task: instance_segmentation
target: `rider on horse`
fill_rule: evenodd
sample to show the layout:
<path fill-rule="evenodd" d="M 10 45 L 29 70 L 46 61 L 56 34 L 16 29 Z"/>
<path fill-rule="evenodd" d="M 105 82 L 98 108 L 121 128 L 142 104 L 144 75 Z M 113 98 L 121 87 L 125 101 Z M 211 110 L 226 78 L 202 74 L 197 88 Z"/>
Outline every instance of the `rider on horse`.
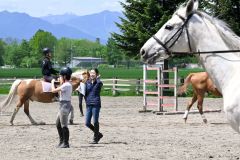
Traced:
<path fill-rule="evenodd" d="M 52 74 L 56 75 L 57 74 L 60 72 L 56 70 L 52 67 L 52 62 L 50 60 L 52 56 L 51 55 L 52 52 L 51 51 L 49 48 L 44 48 L 43 51 L 44 56 L 45 56 L 42 62 L 42 65 L 41 65 L 43 77 L 46 82 L 51 82 L 51 81 L 53 78 Z"/>

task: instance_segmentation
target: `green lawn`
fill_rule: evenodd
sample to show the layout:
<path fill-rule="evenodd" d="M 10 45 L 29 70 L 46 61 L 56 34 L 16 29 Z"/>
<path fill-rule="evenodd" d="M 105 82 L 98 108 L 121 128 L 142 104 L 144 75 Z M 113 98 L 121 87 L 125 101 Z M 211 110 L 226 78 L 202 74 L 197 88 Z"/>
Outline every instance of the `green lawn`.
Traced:
<path fill-rule="evenodd" d="M 101 78 L 105 78 L 103 79 L 116 77 L 118 78 L 129 79 L 136 79 L 141 78 L 142 80 L 143 74 L 143 69 L 141 68 L 128 69 L 122 68 L 101 68 L 103 69 L 99 69 L 101 76 Z M 0 78 L 15 78 L 13 77 L 20 78 L 33 78 L 38 77 L 36 78 L 42 77 L 40 68 L 29 68 L 31 69 L 25 68 L 18 68 L 14 69 L 0 69 Z M 179 77 L 185 77 L 191 72 L 195 72 L 204 71 L 201 69 L 179 69 Z M 156 71 L 148 71 L 148 76 L 149 78 L 153 78 L 156 77 Z M 173 77 L 173 74 L 170 74 L 170 77 Z M 75 71 L 76 69 L 77 68 L 72 69 Z"/>
<path fill-rule="evenodd" d="M 141 68 L 128 69 L 122 68 L 101 68 L 99 69 L 101 76 L 102 79 L 106 79 L 115 77 L 123 79 L 142 79 L 143 77 L 143 69 Z M 25 68 L 25 69 L 20 68 L 22 69 L 17 68 L 19 69 L 0 69 L 0 78 L 16 78 L 38 78 L 42 77 L 40 68 L 33 68 L 29 69 Z M 179 69 L 178 76 L 182 78 L 185 78 L 189 73 L 193 72 L 197 72 L 204 71 L 201 69 Z M 10 85 L 1 85 L 1 82 L 0 85 L 0 94 L 7 94 L 10 88 Z M 157 72 L 155 71 L 148 71 L 146 76 L 150 79 L 154 79 L 156 78 Z M 133 86 L 133 91 L 125 92 L 121 92 L 117 95 L 131 96 L 135 95 L 134 88 Z M 111 95 L 111 91 L 103 90 L 101 95 Z M 191 96 L 192 92 L 190 87 L 188 95 L 186 96 Z M 173 77 L 173 73 L 170 73 L 169 77 L 171 78 Z M 76 70 L 76 67 L 75 69 L 72 70 Z"/>

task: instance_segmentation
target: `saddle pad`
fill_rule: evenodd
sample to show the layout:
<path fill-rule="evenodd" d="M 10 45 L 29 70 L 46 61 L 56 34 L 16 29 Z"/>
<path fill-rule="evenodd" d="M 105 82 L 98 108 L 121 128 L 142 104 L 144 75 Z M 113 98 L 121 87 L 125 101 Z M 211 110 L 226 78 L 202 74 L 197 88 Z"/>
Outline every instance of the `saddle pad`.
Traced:
<path fill-rule="evenodd" d="M 42 86 L 43 92 L 51 92 L 51 83 L 43 81 L 42 82 Z"/>

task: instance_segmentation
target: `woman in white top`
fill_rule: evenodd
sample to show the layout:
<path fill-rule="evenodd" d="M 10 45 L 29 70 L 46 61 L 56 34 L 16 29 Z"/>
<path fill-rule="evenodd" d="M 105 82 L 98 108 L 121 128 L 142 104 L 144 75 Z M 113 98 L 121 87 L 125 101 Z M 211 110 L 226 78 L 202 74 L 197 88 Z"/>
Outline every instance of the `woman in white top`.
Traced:
<path fill-rule="evenodd" d="M 72 70 L 68 67 L 64 67 L 60 72 L 60 84 L 62 85 L 57 88 L 55 88 L 54 84 L 54 80 L 52 80 L 52 92 L 55 93 L 60 92 L 60 96 L 59 101 L 60 99 L 60 104 L 59 111 L 57 116 L 56 125 L 58 131 L 60 142 L 57 147 L 62 148 L 69 148 L 69 137 L 68 120 L 68 116 L 72 108 L 71 101 L 72 90 L 72 86 L 69 80 L 70 80 L 72 72 Z"/>
<path fill-rule="evenodd" d="M 83 101 L 83 97 L 85 100 L 86 87 L 85 83 L 81 82 L 78 88 L 78 93 L 79 103 L 80 115 L 83 116 L 84 116 L 83 111 L 83 103 L 82 105 Z"/>

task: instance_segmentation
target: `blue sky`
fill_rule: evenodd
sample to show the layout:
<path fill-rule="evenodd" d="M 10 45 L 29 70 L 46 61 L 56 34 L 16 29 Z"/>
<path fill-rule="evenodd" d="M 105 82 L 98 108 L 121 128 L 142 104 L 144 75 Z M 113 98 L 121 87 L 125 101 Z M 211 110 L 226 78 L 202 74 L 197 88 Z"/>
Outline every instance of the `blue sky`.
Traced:
<path fill-rule="evenodd" d="M 0 0 L 0 11 L 2 11 L 6 10 L 10 12 L 23 12 L 28 14 L 34 17 L 39 17 L 48 15 L 52 14 L 53 15 L 58 15 L 68 13 L 70 14 L 83 15 L 100 12 L 104 10 L 117 11 L 121 11 L 122 9 L 121 4 L 120 6 L 119 1 L 124 2 L 126 1 L 124 0 Z"/>

